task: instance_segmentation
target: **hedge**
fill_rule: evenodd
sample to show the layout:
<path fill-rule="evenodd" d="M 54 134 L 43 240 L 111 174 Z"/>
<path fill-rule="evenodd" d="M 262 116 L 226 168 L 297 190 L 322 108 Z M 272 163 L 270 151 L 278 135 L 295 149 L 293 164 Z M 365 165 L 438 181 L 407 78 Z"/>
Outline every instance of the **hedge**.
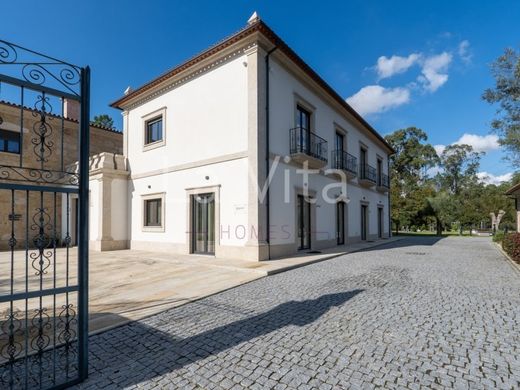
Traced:
<path fill-rule="evenodd" d="M 504 250 L 515 262 L 520 263 L 520 233 L 512 233 L 504 236 L 502 243 L 502 246 Z"/>

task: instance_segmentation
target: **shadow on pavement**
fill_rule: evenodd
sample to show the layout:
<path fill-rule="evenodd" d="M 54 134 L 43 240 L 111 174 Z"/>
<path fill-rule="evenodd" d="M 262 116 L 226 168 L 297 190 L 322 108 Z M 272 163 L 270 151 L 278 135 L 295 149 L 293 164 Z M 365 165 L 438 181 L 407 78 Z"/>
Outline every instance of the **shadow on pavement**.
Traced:
<path fill-rule="evenodd" d="M 291 301 L 281 304 L 266 312 L 243 319 L 185 338 L 175 338 L 170 334 L 138 322 L 134 322 L 98 335 L 91 338 L 90 378 L 83 386 L 115 386 L 120 387 L 133 385 L 173 371 L 241 344 L 290 325 L 302 327 L 315 321 L 335 306 L 340 306 L 364 290 L 358 289 L 351 291 L 324 295 L 312 300 L 298 301 Z M 175 333 L 175 324 L 171 323 L 171 330 Z"/>
<path fill-rule="evenodd" d="M 393 237 L 400 237 L 401 239 L 397 241 L 392 241 L 378 245 L 374 247 L 363 249 L 357 252 L 362 252 L 377 251 L 389 249 L 408 247 L 419 246 L 433 246 L 438 242 L 447 237 L 443 236 L 411 236 L 399 235 Z"/>

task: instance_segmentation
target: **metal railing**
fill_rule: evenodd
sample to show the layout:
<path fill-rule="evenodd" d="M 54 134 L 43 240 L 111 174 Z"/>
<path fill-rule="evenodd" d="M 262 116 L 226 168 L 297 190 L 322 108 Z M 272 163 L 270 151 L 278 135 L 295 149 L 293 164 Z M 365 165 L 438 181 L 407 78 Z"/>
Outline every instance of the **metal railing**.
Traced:
<path fill-rule="evenodd" d="M 389 187 L 389 176 L 385 174 L 380 174 L 379 178 L 378 176 L 378 181 L 377 185 L 380 187 L 390 188 Z"/>
<path fill-rule="evenodd" d="M 332 166 L 333 169 L 339 169 L 347 171 L 357 175 L 357 158 L 350 154 L 342 150 L 335 150 L 331 152 Z"/>
<path fill-rule="evenodd" d="M 299 127 L 290 129 L 290 154 L 302 153 L 327 162 L 327 141 L 314 133 L 304 128 Z"/>
<path fill-rule="evenodd" d="M 364 180 L 370 181 L 371 182 L 376 183 L 376 178 L 377 174 L 376 173 L 376 169 L 368 164 L 361 164 L 360 166 L 359 179 Z"/>

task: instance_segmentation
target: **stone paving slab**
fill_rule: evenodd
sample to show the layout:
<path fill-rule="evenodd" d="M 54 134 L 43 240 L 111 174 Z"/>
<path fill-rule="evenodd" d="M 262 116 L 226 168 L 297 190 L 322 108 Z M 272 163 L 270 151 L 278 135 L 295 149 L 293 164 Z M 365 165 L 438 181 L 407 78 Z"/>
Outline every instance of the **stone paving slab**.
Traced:
<path fill-rule="evenodd" d="M 258 280 L 91 337 L 90 379 L 78 388 L 211 389 L 367 389 L 374 388 L 403 389 L 434 388 L 508 389 L 520 387 L 520 278 L 487 238 L 454 238 L 413 237 L 376 248 L 343 256 Z"/>

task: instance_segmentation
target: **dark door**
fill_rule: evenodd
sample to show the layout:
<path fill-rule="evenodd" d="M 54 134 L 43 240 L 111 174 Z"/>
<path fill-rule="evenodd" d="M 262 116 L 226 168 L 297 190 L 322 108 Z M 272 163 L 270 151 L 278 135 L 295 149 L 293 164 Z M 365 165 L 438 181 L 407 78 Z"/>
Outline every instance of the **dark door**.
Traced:
<path fill-rule="evenodd" d="M 379 158 L 377 161 L 377 182 L 378 186 L 381 186 L 382 184 L 382 162 Z"/>
<path fill-rule="evenodd" d="M 192 252 L 200 254 L 214 254 L 215 248 L 215 212 L 214 193 L 206 193 L 208 194 L 192 195 L 192 203 Z"/>
<path fill-rule="evenodd" d="M 383 208 L 378 208 L 378 238 L 382 238 L 383 236 Z"/>
<path fill-rule="evenodd" d="M 360 174 L 361 178 L 365 178 L 366 177 L 365 173 L 366 169 L 366 150 L 362 148 L 360 150 Z"/>
<path fill-rule="evenodd" d="M 300 106 L 297 106 L 296 121 L 296 127 L 298 128 L 297 139 L 297 145 L 298 151 L 303 152 L 310 153 L 310 143 L 311 121 L 311 113 Z"/>
<path fill-rule="evenodd" d="M 336 206 L 336 224 L 337 244 L 340 245 L 344 245 L 345 241 L 345 204 L 342 202 L 338 202 Z"/>
<path fill-rule="evenodd" d="M 367 222 L 368 214 L 368 208 L 366 205 L 362 205 L 361 208 L 361 240 L 366 240 L 367 238 L 367 230 L 368 220 Z"/>
<path fill-rule="evenodd" d="M 310 212 L 310 203 L 306 201 L 303 195 L 298 195 L 297 207 L 298 221 L 298 249 L 309 249 L 311 245 L 311 238 L 310 236 L 311 232 L 310 225 L 311 227 Z"/>
<path fill-rule="evenodd" d="M 339 168 L 340 169 L 344 169 L 343 162 L 344 140 L 344 135 L 338 132 L 336 132 L 335 137 L 335 151 L 336 149 L 335 156 L 336 156 L 335 167 Z"/>

